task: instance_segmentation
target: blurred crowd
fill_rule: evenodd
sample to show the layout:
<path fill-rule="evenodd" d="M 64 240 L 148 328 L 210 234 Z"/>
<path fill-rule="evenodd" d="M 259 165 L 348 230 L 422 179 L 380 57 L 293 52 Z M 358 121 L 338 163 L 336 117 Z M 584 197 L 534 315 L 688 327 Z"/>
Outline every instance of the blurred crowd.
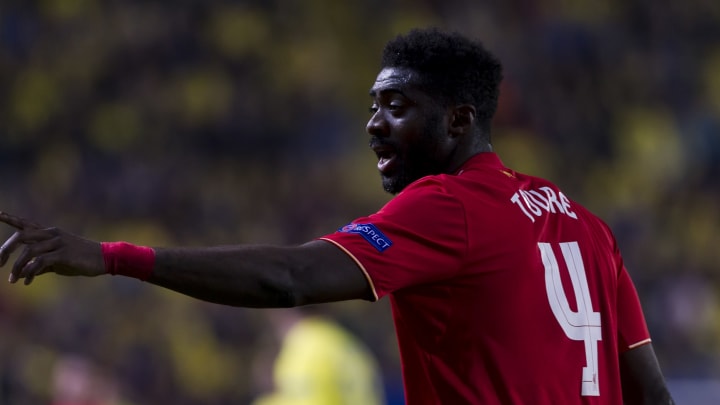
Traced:
<path fill-rule="evenodd" d="M 493 1 L 373 0 L 363 2 L 254 0 L 175 1 L 5 0 L 0 5 L 0 209 L 97 239 L 153 245 L 196 245 L 246 243 L 299 243 L 330 232 L 358 216 L 373 212 L 391 197 L 383 193 L 364 131 L 369 103 L 367 93 L 379 66 L 379 55 L 386 40 L 413 27 L 435 25 L 478 37 L 505 63 L 505 78 L 493 134 L 493 145 L 508 166 L 553 180 L 571 197 L 597 212 L 615 231 L 628 268 L 637 285 L 660 361 L 668 378 L 679 381 L 720 380 L 720 2 L 709 0 L 611 1 L 533 0 Z M 203 303 L 126 278 L 70 279 L 43 275 L 30 286 L 0 286 L 0 404 L 170 404 L 179 405 L 247 403 L 267 388 L 268 360 L 279 347 L 267 321 L 268 310 L 248 310 Z M 322 308 L 368 344 L 381 364 L 389 404 L 402 402 L 397 349 L 387 302 L 330 304 Z M 0 229 L 0 238 L 10 237 L 11 229 Z"/>

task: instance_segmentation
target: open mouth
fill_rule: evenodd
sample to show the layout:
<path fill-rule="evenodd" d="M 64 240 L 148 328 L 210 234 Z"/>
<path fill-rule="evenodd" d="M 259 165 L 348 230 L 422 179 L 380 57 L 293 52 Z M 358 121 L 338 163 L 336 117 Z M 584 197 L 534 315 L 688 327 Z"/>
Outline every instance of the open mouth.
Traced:
<path fill-rule="evenodd" d="M 385 146 L 375 147 L 373 148 L 378 158 L 377 167 L 381 174 L 386 174 L 390 172 L 395 165 L 397 154 L 393 148 Z"/>
<path fill-rule="evenodd" d="M 394 161 L 395 161 L 396 154 L 394 153 L 388 152 L 386 153 L 379 154 L 379 158 L 377 166 L 379 171 L 384 174 L 390 171 Z"/>

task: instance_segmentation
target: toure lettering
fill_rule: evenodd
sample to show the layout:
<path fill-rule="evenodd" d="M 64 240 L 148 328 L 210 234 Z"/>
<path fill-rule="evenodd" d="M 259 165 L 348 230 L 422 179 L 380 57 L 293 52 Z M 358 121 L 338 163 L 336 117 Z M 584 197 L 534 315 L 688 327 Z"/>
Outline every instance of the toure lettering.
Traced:
<path fill-rule="evenodd" d="M 537 189 L 527 190 L 519 189 L 511 198 L 511 202 L 517 205 L 528 218 L 535 223 L 535 218 L 547 213 L 559 213 L 564 214 L 576 220 L 577 216 L 571 209 L 570 200 L 560 191 L 556 192 L 550 187 L 544 186 Z"/>

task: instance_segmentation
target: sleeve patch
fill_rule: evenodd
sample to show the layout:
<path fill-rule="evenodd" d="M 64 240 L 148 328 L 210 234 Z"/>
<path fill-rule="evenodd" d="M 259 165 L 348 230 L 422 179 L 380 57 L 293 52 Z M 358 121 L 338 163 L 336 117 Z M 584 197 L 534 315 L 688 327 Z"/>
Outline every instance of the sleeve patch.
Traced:
<path fill-rule="evenodd" d="M 359 224 L 361 223 L 350 223 L 338 229 L 338 232 L 359 234 L 368 242 L 380 252 L 384 252 L 388 248 L 394 243 L 375 226 L 371 223 Z"/>

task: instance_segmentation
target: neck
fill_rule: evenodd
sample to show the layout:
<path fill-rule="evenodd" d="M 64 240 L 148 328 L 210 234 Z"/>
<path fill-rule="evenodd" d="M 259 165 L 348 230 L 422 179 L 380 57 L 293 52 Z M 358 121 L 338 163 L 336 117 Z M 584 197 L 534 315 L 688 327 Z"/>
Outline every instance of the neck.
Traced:
<path fill-rule="evenodd" d="M 473 143 L 472 147 L 466 148 L 458 148 L 455 152 L 450 160 L 450 164 L 448 164 L 448 169 L 447 173 L 454 173 L 467 161 L 474 156 L 480 153 L 486 153 L 493 152 L 492 145 L 488 142 L 481 140 L 479 140 Z"/>

